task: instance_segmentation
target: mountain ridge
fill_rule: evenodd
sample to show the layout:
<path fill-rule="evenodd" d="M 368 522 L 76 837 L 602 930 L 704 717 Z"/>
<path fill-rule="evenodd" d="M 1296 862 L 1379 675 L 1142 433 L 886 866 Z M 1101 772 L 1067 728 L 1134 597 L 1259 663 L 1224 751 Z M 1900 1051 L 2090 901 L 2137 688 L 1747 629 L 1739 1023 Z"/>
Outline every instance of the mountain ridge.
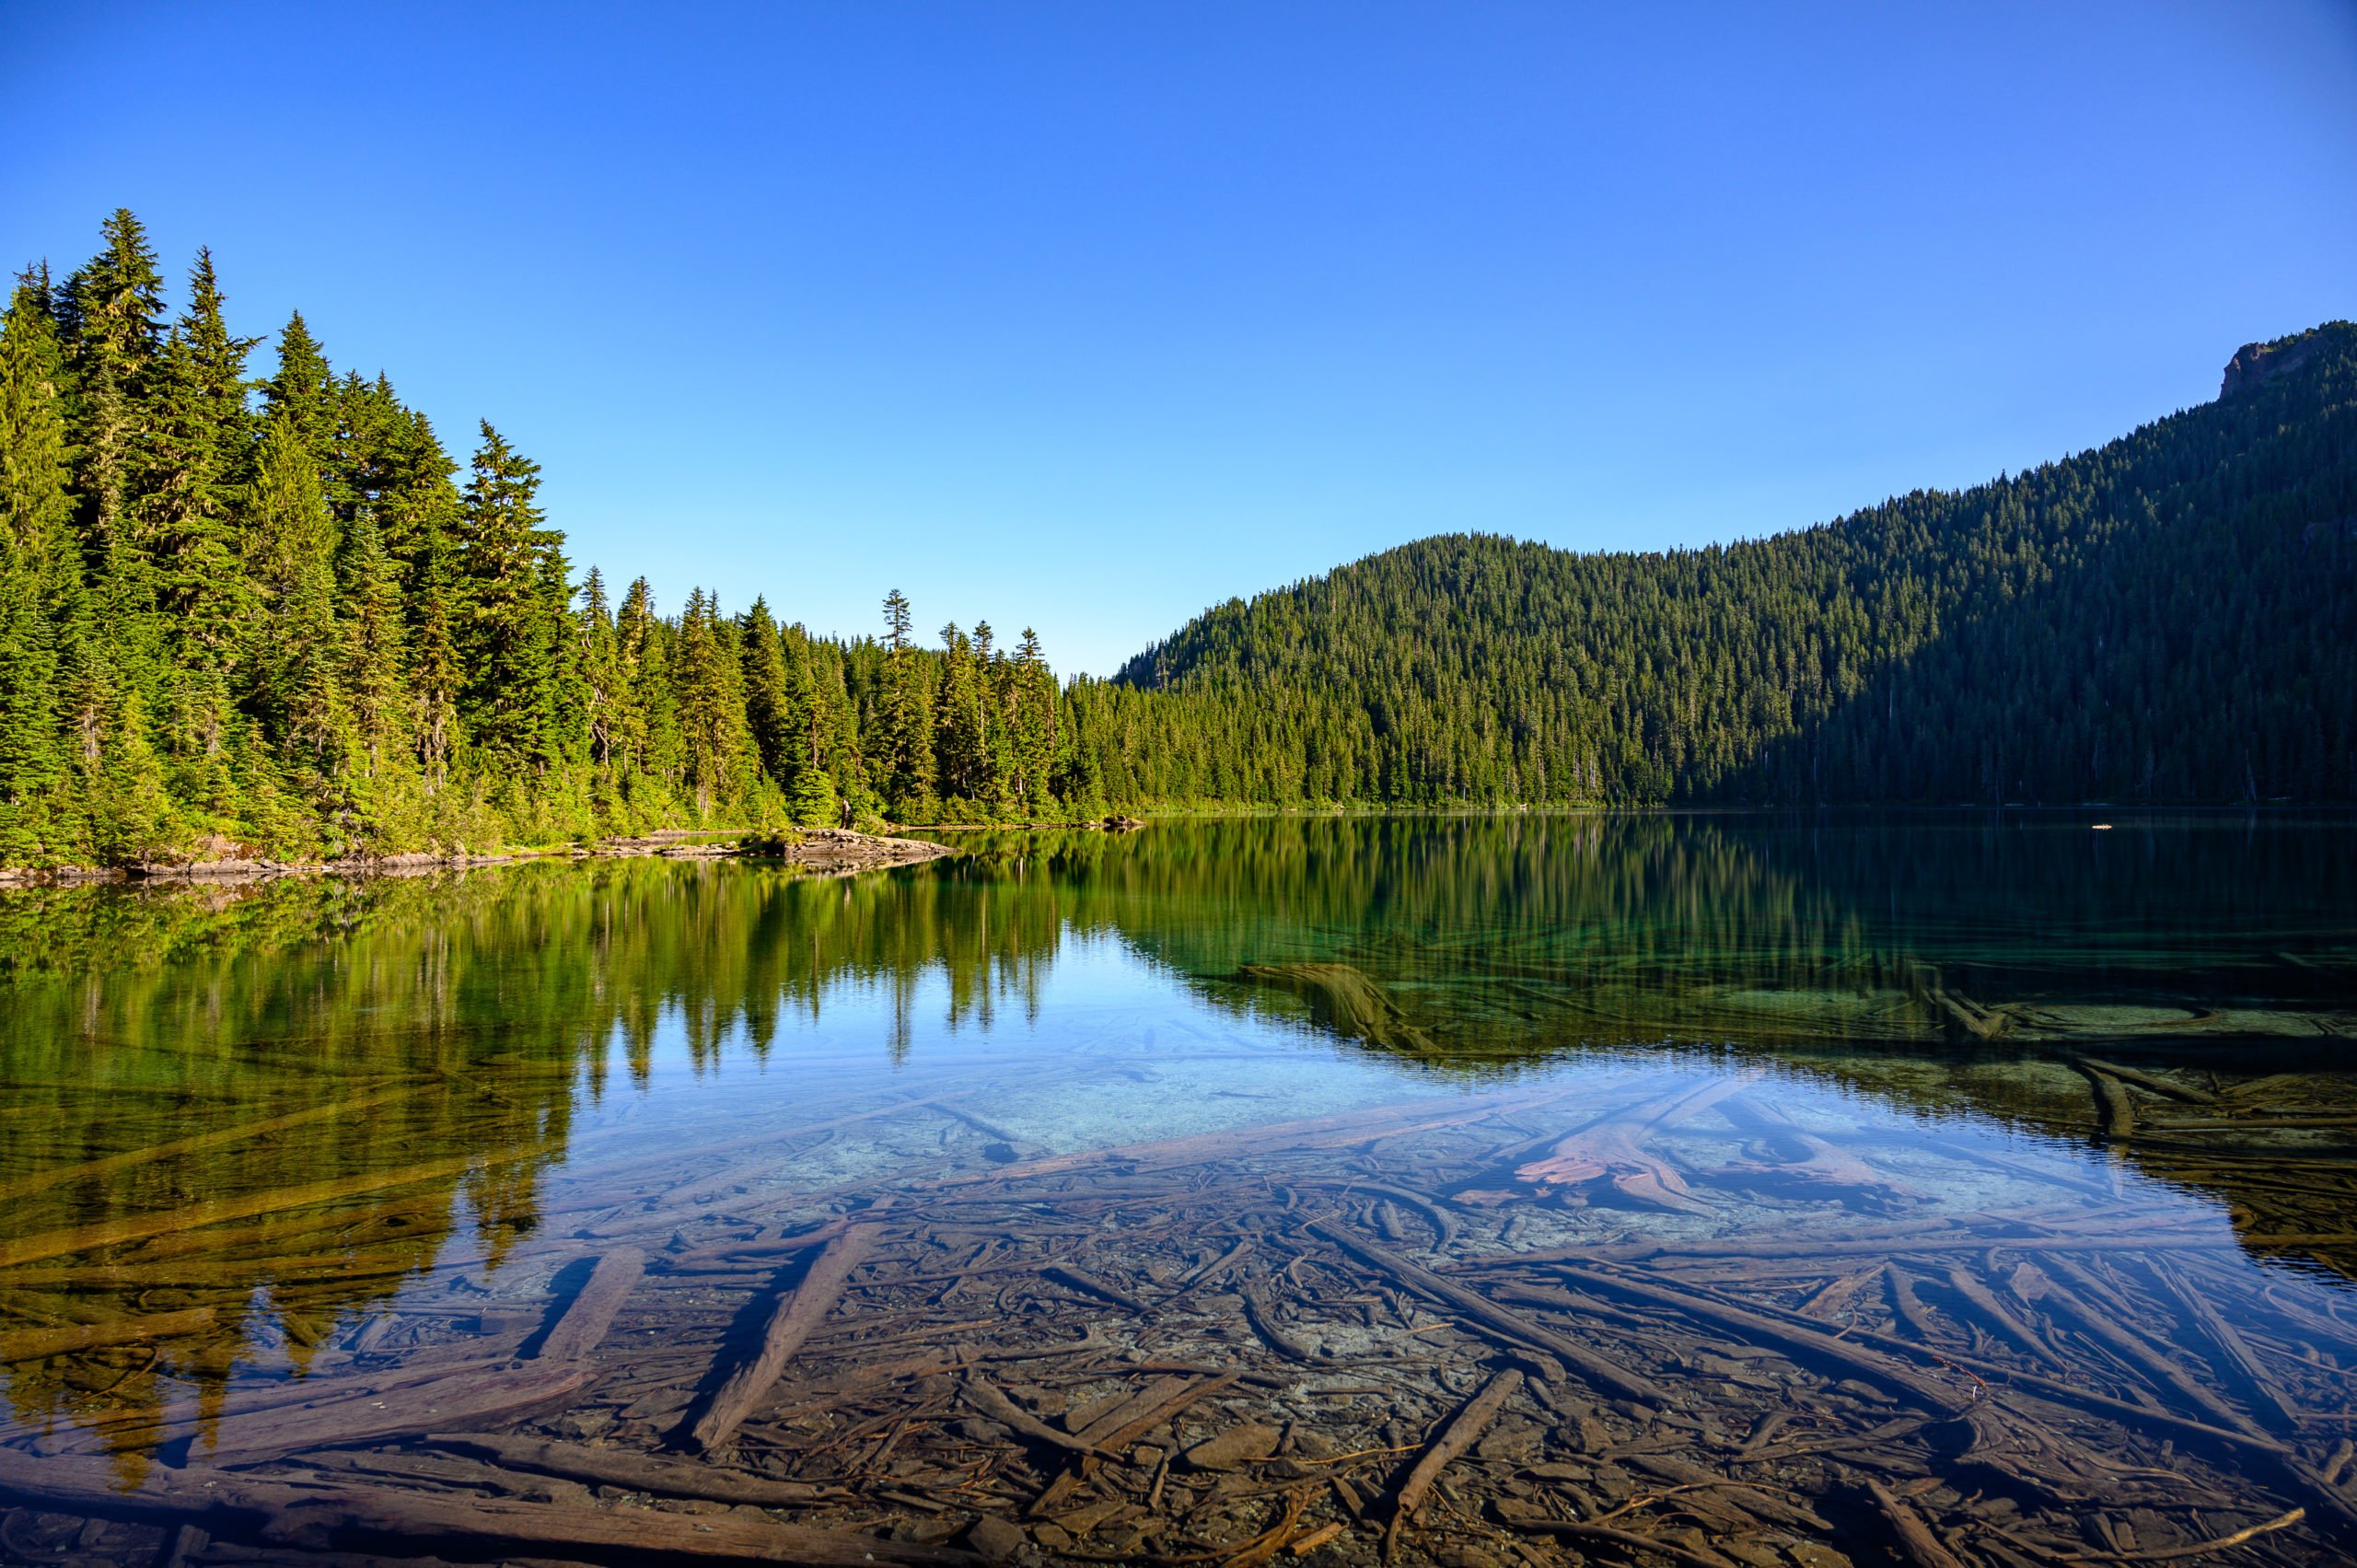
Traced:
<path fill-rule="evenodd" d="M 2105 445 L 1959 491 L 1919 490 L 1785 534 L 1678 551 L 1578 552 L 1477 533 L 1434 535 L 1204 612 L 1124 664 L 1111 683 L 1167 697 L 1260 708 L 1263 775 L 1336 798 L 1672 801 L 2357 798 L 2348 518 L 2357 514 L 2357 326 L 2338 320 L 2235 354 L 2217 400 L 2153 421 Z M 1859 704 L 1872 697 L 1883 707 L 1878 737 Z M 2209 760 L 2192 755 L 2194 733 L 2219 742 Z"/>

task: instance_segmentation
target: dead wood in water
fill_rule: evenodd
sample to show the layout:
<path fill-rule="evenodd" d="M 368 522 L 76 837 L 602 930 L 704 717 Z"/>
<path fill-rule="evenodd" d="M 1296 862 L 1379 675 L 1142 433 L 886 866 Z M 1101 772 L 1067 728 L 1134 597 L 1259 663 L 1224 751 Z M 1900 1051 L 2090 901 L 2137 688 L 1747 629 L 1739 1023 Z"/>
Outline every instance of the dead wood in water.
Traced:
<path fill-rule="evenodd" d="M 2283 1267 L 2253 1268 L 2223 1225 L 2185 1222 L 2185 1205 L 2057 1185 L 1980 1214 L 1829 1114 L 1797 1123 L 1723 1077 L 1666 1088 L 1651 1074 L 1589 1099 L 1590 1117 L 1643 1125 L 1710 1212 L 1665 1211 L 1597 1190 L 1595 1209 L 1530 1201 L 1507 1174 L 1565 1142 L 1538 1111 L 1562 1093 L 1491 1090 L 1016 1162 L 981 1152 L 987 1132 L 900 1098 L 925 1175 L 832 1187 L 738 1182 L 729 1172 L 787 1167 L 750 1144 L 545 1227 L 517 1272 L 440 1272 L 371 1311 L 369 1330 L 324 1330 L 308 1379 L 234 1386 L 217 1400 L 223 1464 L 123 1479 L 108 1447 L 203 1458 L 203 1424 L 183 1411 L 38 1438 L 48 1493 L 0 1496 L 0 1556 L 153 1568 L 192 1520 L 186 1562 L 378 1560 L 956 1562 L 960 1545 L 1038 1568 L 1321 1562 L 1502 1565 L 1565 1557 L 1747 1568 L 1968 1563 L 2173 1561 L 2238 1549 L 2249 1562 L 2346 1562 L 2357 1527 L 2334 1503 L 2351 1466 L 2357 1316 Z M 2257 1234 L 2328 1237 L 2340 1228 L 2328 1170 L 2250 1164 L 2324 1191 Z M 0 1302 L 31 1333 L 75 1328 L 52 1296 L 14 1287 Z M 143 1344 L 87 1358 L 89 1382 L 137 1374 L 151 1352 Z M 691 1434 L 741 1378 L 742 1411 L 709 1445 Z M 81 1491 L 61 1462 L 117 1477 L 126 1493 Z M 1887 1165 L 1926 1191 L 1865 1185 Z M 1901 1212 L 1863 1221 L 1861 1197 Z"/>
<path fill-rule="evenodd" d="M 449 1179 L 488 1165 L 515 1163 L 547 1151 L 530 1146 L 487 1159 L 480 1156 L 453 1156 L 391 1170 L 331 1179 L 190 1205 L 181 1209 L 101 1222 L 0 1242 L 0 1267 L 68 1255 L 229 1221 L 331 1202 L 414 1183 Z"/>
<path fill-rule="evenodd" d="M 125 1490 L 112 1466 L 103 1460 L 27 1457 L 0 1449 L 0 1498 L 44 1508 L 180 1526 L 193 1523 L 214 1537 L 315 1551 L 400 1546 L 404 1556 L 435 1549 L 507 1555 L 586 1555 L 605 1561 L 808 1564 L 816 1568 L 863 1568 L 865 1564 L 958 1565 L 981 1561 L 968 1553 L 761 1519 L 706 1516 L 686 1528 L 679 1515 L 648 1510 L 570 1506 L 479 1497 L 465 1500 L 380 1487 L 273 1483 L 202 1470 L 152 1472 L 141 1488 Z"/>
<path fill-rule="evenodd" d="M 1965 1568 L 1964 1563 L 1937 1539 L 1912 1507 L 1891 1491 L 1881 1480 L 1870 1477 L 1864 1481 L 1869 1494 L 1892 1527 L 1909 1559 L 1919 1568 Z"/>
<path fill-rule="evenodd" d="M 776 1298 L 755 1353 L 729 1368 L 683 1435 L 686 1446 L 708 1450 L 729 1439 L 758 1400 L 769 1392 L 789 1359 L 833 1307 L 850 1272 L 866 1257 L 876 1242 L 876 1230 L 864 1226 L 851 1229 L 829 1242 L 794 1289 Z"/>
<path fill-rule="evenodd" d="M 595 1348 L 603 1338 L 626 1296 L 641 1279 L 645 1257 L 637 1249 L 624 1247 L 600 1257 L 585 1283 L 541 1341 L 537 1352 L 539 1358 L 560 1362 L 577 1360 Z"/>
<path fill-rule="evenodd" d="M 182 1137 L 134 1150 L 65 1166 L 48 1167 L 0 1181 L 0 1202 L 14 1200 L 57 1185 L 96 1179 L 181 1155 L 218 1147 L 376 1108 L 416 1094 L 414 1086 L 384 1089 L 331 1103 Z"/>
<path fill-rule="evenodd" d="M 1508 1342 L 1545 1350 L 1569 1365 L 1591 1382 L 1614 1395 L 1657 1402 L 1666 1397 L 1658 1386 L 1608 1358 L 1568 1340 L 1487 1299 L 1476 1292 L 1407 1261 L 1334 1224 L 1321 1221 L 1310 1227 L 1360 1259 L 1429 1298 L 1452 1306 L 1506 1339 Z"/>
<path fill-rule="evenodd" d="M 470 1455 L 510 1469 L 660 1495 L 763 1506 L 805 1506 L 832 1497 L 849 1495 L 843 1489 L 770 1480 L 702 1463 L 645 1456 L 617 1449 L 589 1447 L 575 1444 L 491 1434 L 441 1434 L 426 1439 L 433 1447 Z"/>
<path fill-rule="evenodd" d="M 1650 1206 L 1698 1214 L 1709 1212 L 1709 1205 L 1694 1197 L 1682 1174 L 1670 1162 L 1646 1151 L 1643 1145 L 1652 1136 L 1671 1128 L 1740 1091 L 1749 1080 L 1742 1076 L 1729 1076 L 1677 1091 L 1632 1109 L 1608 1113 L 1556 1143 L 1546 1158 L 1524 1164 L 1514 1174 L 1524 1182 L 1555 1185 L 1608 1184 L 1621 1198 Z"/>
<path fill-rule="evenodd" d="M 87 1350 L 202 1333 L 215 1326 L 217 1315 L 211 1307 L 189 1309 L 64 1328 L 27 1330 L 0 1332 L 0 1365 L 26 1362 Z"/>
<path fill-rule="evenodd" d="M 1421 1052 L 1434 1050 L 1432 1039 L 1410 1021 L 1406 1014 L 1374 980 L 1354 966 L 1340 963 L 1292 963 L 1272 965 L 1245 964 L 1237 972 L 1237 980 L 1288 991 L 1306 1002 L 1313 1019 L 1342 1035 L 1385 1049 Z"/>
<path fill-rule="evenodd" d="M 1396 1554 L 1400 1524 L 1415 1517 L 1445 1467 L 1477 1443 L 1498 1412 L 1521 1387 L 1522 1374 L 1509 1368 L 1495 1375 L 1449 1422 L 1433 1441 L 1402 1484 L 1396 1499 L 1394 1518 L 1386 1540 L 1387 1556 Z"/>
<path fill-rule="evenodd" d="M 2134 1136 L 2137 1131 L 2137 1111 L 2120 1080 L 2083 1059 L 2073 1064 L 2093 1088 L 2100 1125 L 2105 1137 L 2113 1141 L 2125 1141 Z"/>

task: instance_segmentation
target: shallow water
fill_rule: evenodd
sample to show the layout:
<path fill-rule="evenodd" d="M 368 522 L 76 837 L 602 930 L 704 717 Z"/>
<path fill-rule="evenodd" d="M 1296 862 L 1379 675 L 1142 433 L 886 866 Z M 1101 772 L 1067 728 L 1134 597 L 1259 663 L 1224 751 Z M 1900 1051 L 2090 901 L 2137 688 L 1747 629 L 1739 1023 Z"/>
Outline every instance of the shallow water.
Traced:
<path fill-rule="evenodd" d="M 633 1554 L 600 1537 L 656 1494 L 424 1439 L 474 1430 L 832 1488 L 777 1516 L 881 1539 L 1082 1559 L 1264 1560 L 1329 1528 L 1327 1558 L 1496 1562 L 1632 1553 L 1631 1537 L 1730 1562 L 1888 1562 L 1916 1529 L 1965 1562 L 2172 1551 L 2265 1523 L 2249 1560 L 2342 1561 L 2357 1544 L 2349 1478 L 2357 1367 L 2357 1109 L 2343 1043 L 2357 1028 L 2357 860 L 2346 819 L 2315 817 L 1769 819 L 1658 816 L 1216 821 L 1106 834 L 959 835 L 957 860 L 845 882 L 752 865 L 628 861 L 239 889 L 22 892 L 0 898 L 0 1490 L 37 1503 L 0 1527 L 0 1553 L 145 1562 L 169 1546 L 174 1476 L 236 1474 L 330 1520 L 299 1539 L 226 1523 L 185 1562 L 320 1547 L 550 1560 Z M 816 1332 L 718 1443 L 689 1441 L 773 1306 L 847 1222 L 868 1251 Z M 597 1262 L 628 1249 L 644 1268 L 580 1364 L 552 1370 L 545 1342 Z M 503 1538 L 366 1515 L 387 1493 L 539 1507 Z M 1096 1457 L 1045 1439 L 1159 1387 L 1182 1404 Z M 1487 1387 L 1500 1402 L 1403 1522 L 1396 1500 L 1461 1406 Z M 1201 1439 L 1266 1425 L 1275 1449 L 1224 1469 L 1182 1458 Z M 134 1507 L 40 1494 L 90 1467 Z M 511 1408 L 401 1393 L 528 1384 Z"/>

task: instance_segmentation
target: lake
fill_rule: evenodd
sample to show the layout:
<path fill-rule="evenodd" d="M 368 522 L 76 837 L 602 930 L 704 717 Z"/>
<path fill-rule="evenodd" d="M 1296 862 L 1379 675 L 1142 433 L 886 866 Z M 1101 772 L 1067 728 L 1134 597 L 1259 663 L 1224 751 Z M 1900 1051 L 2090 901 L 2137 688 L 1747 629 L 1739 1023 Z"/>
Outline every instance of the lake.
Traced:
<path fill-rule="evenodd" d="M 1660 814 L 1216 819 L 1097 831 L 955 834 L 953 859 L 844 880 L 751 862 L 594 859 L 412 877 L 0 894 L 0 1555 L 17 1562 L 496 1561 L 1603 1562 L 1777 1565 L 2347 1561 L 2357 1554 L 2357 842 L 2341 816 L 2042 813 L 1802 818 Z"/>

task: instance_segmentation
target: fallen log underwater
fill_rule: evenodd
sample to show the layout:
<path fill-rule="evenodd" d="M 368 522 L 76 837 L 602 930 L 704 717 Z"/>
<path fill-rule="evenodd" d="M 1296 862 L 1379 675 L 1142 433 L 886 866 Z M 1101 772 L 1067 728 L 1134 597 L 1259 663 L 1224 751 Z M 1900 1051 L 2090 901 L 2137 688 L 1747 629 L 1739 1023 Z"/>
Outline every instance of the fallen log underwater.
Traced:
<path fill-rule="evenodd" d="M 2025 1562 L 2342 1561 L 2357 1547 L 2348 1493 L 2357 1328 L 2250 1265 L 2230 1239 L 2096 1202 L 1967 1213 L 1888 1168 L 1881 1150 L 1783 1117 L 1756 1084 L 1671 1093 L 1641 1075 L 1565 1114 L 1561 1095 L 1495 1091 L 990 1165 L 839 1192 L 619 1210 L 610 1234 L 548 1244 L 552 1296 L 521 1297 L 501 1319 L 475 1295 L 392 1304 L 393 1333 L 329 1339 L 312 1376 L 228 1389 L 200 1408 L 0 1445 L 0 1551 L 27 1556 L 61 1540 L 89 1563 L 386 1560 L 742 1562 L 1529 1562 L 1559 1550 L 1626 1563 L 2014 1565 Z M 1698 1206 L 1660 1205 L 1603 1179 L 1583 1207 L 1563 1207 L 1553 1182 L 1480 1187 L 1611 1121 Z M 156 1337 L 129 1321 L 8 1331 L 84 1334 L 91 1355 L 138 1358 Z M 984 1141 L 989 1131 L 933 1115 L 924 1136 Z M 1760 1166 L 1782 1161 L 1798 1172 L 1761 1199 Z"/>

